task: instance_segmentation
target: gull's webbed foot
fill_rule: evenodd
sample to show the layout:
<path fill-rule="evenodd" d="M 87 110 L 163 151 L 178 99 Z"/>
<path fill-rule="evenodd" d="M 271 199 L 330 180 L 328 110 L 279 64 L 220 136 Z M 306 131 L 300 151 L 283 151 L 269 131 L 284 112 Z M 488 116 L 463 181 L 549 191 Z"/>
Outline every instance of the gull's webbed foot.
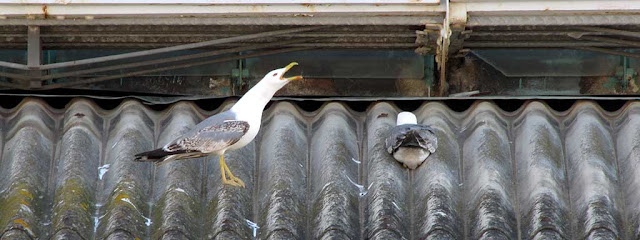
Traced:
<path fill-rule="evenodd" d="M 220 154 L 220 165 L 222 180 L 223 184 L 231 185 L 234 186 L 239 187 L 243 187 L 244 189 L 245 185 L 244 182 L 240 179 L 232 174 L 225 161 L 224 160 L 224 154 Z M 227 177 L 228 174 L 228 179 Z"/>

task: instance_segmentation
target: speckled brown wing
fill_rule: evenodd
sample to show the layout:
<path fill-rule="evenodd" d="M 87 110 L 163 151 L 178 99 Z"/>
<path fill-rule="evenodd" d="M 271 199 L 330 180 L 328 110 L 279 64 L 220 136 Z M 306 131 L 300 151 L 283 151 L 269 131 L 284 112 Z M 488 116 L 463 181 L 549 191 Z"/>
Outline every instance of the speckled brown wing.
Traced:
<path fill-rule="evenodd" d="M 229 120 L 223 120 L 223 122 L 194 129 L 165 147 L 166 151 L 178 151 L 210 153 L 216 152 L 227 148 L 240 140 L 248 130 L 250 126 L 247 121 Z"/>

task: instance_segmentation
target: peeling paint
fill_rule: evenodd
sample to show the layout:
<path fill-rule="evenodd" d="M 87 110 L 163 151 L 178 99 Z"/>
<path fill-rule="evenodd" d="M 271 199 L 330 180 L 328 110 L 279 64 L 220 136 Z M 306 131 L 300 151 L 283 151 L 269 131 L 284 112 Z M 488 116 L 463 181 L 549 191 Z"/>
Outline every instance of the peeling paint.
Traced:
<path fill-rule="evenodd" d="M 48 9 L 47 5 L 42 5 L 42 14 L 44 19 L 47 19 L 49 15 L 48 13 Z"/>

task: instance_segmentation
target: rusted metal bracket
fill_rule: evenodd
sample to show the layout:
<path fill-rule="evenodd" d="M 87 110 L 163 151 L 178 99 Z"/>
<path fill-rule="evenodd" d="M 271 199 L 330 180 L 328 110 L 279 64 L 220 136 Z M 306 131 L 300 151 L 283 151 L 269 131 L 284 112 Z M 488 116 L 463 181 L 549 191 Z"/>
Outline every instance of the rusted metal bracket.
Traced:
<path fill-rule="evenodd" d="M 442 48 L 440 54 L 441 55 L 439 64 L 440 72 L 440 85 L 439 92 L 440 96 L 445 96 L 447 89 L 446 75 L 447 71 L 447 63 L 449 58 L 454 56 L 465 55 L 469 51 L 467 50 L 460 52 L 463 48 L 463 43 L 470 35 L 471 31 L 465 31 L 467 20 L 468 20 L 467 7 L 466 3 L 451 3 L 447 0 L 447 11 L 445 19 L 444 19 Z"/>
<path fill-rule="evenodd" d="M 234 86 L 242 86 L 244 79 L 248 77 L 249 75 L 249 69 L 245 68 L 244 65 L 244 60 L 239 58 L 238 63 L 238 68 L 234 69 L 232 69 L 231 75 L 234 80 L 233 83 Z"/>
<path fill-rule="evenodd" d="M 469 38 L 471 31 L 465 30 L 468 17 L 467 14 L 467 5 L 464 3 L 452 3 L 448 0 L 445 0 L 446 8 L 445 18 L 443 24 L 439 24 L 425 23 L 425 30 L 416 32 L 417 36 L 416 41 L 417 48 L 415 52 L 422 55 L 431 54 L 435 54 L 435 61 L 438 67 L 440 73 L 439 78 L 439 96 L 445 96 L 447 89 L 447 62 L 450 57 L 464 57 L 469 51 L 469 49 L 463 49 L 463 43 L 465 39 Z"/>
<path fill-rule="evenodd" d="M 634 69 L 629 67 L 629 59 L 626 57 L 621 57 L 621 65 L 616 69 L 616 73 L 615 77 L 610 77 L 610 82 L 614 82 L 614 90 L 616 85 L 620 85 L 622 92 L 628 92 L 637 93 L 640 89 L 636 83 L 638 74 Z"/>

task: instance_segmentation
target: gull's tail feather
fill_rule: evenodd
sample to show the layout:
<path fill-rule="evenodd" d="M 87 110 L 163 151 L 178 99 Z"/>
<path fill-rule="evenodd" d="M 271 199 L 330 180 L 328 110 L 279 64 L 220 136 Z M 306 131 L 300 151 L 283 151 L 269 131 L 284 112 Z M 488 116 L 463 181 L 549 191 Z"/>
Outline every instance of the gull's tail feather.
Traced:
<path fill-rule="evenodd" d="M 153 162 L 157 165 L 162 165 L 168 162 L 179 159 L 185 159 L 202 157 L 206 155 L 200 152 L 188 152 L 184 150 L 174 151 L 167 151 L 163 148 L 157 149 L 141 153 L 135 155 L 135 161 L 144 162 Z"/>
<path fill-rule="evenodd" d="M 158 149 L 140 153 L 135 155 L 135 161 L 146 162 L 160 162 L 164 160 L 166 158 L 172 155 L 174 155 L 184 153 L 184 151 L 178 152 L 170 152 L 166 151 L 162 148 L 158 148 Z"/>

